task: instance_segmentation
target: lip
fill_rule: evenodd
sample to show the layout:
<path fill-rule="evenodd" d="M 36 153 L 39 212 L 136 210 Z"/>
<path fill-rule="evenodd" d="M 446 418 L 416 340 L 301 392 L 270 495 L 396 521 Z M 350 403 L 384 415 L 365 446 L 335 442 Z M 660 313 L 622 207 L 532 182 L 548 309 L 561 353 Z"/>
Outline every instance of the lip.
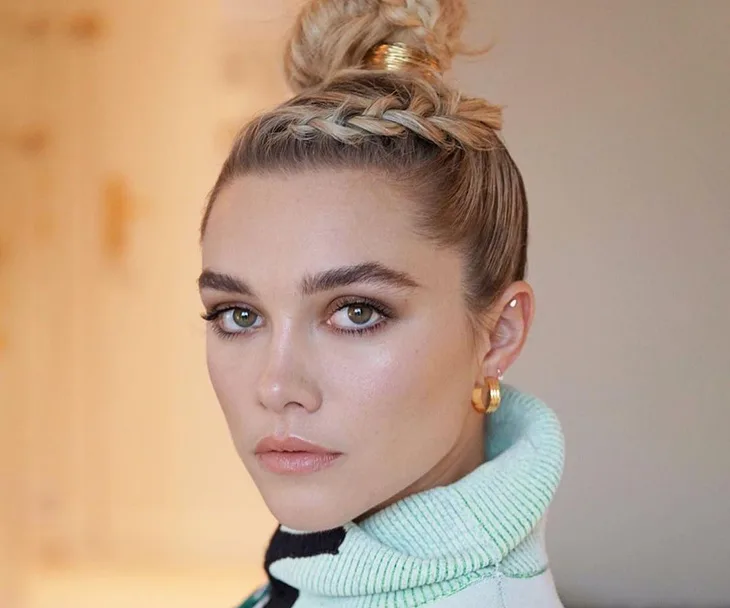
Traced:
<path fill-rule="evenodd" d="M 297 437 L 292 437 L 279 438 L 271 436 L 259 441 L 255 449 L 255 454 L 261 466 L 271 473 L 297 475 L 314 473 L 332 465 L 343 454 Z"/>

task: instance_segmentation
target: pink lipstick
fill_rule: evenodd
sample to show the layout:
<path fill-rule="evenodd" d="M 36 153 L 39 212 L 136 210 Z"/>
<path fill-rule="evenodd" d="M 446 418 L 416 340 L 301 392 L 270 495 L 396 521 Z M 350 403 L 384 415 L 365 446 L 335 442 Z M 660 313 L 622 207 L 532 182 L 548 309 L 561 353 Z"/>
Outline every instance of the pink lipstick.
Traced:
<path fill-rule="evenodd" d="M 323 469 L 333 464 L 342 454 L 296 437 L 278 438 L 271 436 L 263 439 L 256 445 L 255 452 L 257 459 L 263 467 L 270 472 L 278 474 L 291 474 L 298 475 L 312 473 Z"/>

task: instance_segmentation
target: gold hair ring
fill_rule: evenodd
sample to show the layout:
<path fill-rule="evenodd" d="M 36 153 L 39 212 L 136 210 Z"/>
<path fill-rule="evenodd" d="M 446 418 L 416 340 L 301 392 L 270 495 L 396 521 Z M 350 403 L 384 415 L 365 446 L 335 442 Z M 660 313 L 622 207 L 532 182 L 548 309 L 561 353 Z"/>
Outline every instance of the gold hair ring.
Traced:
<path fill-rule="evenodd" d="M 433 72 L 440 73 L 441 69 L 437 60 L 430 54 L 402 43 L 397 42 L 379 44 L 369 51 L 364 60 L 365 66 L 371 69 L 377 69 L 389 71 L 397 71 L 410 69 L 428 73 Z"/>
<path fill-rule="evenodd" d="M 498 409 L 501 402 L 501 391 L 499 379 L 492 377 L 485 378 L 485 385 L 476 387 L 472 390 L 472 405 L 477 412 L 481 414 L 492 414 Z"/>

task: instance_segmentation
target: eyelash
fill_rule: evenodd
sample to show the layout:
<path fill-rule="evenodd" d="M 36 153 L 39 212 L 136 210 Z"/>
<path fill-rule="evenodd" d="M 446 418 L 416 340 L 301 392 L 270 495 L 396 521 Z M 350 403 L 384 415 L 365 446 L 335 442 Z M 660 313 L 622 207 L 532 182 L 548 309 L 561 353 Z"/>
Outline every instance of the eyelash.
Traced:
<path fill-rule="evenodd" d="M 377 323 L 361 329 L 342 329 L 332 326 L 333 331 L 339 334 L 354 335 L 362 336 L 381 330 L 393 317 L 393 313 L 390 308 L 380 303 L 365 297 L 352 297 L 339 300 L 331 315 L 345 308 L 355 305 L 365 305 L 372 309 L 383 318 Z M 255 330 L 248 330 L 244 329 L 238 332 L 225 332 L 216 322 L 221 315 L 231 310 L 241 309 L 246 310 L 252 310 L 244 306 L 223 305 L 223 306 L 201 314 L 201 317 L 207 322 L 211 323 L 213 331 L 220 337 L 224 339 L 233 339 L 238 336 L 250 333 Z"/>

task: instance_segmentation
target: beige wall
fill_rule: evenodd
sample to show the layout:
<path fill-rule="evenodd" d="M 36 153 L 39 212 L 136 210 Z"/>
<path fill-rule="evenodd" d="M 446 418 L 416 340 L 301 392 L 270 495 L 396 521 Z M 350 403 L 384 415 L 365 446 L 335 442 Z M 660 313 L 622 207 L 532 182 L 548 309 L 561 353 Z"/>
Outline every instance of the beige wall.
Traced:
<path fill-rule="evenodd" d="M 24 600 L 0 600 L 0 606 L 99 606 L 104 595 L 123 606 L 229 605 L 258 581 L 260 556 L 273 523 L 235 456 L 204 371 L 203 334 L 194 282 L 198 267 L 196 228 L 204 195 L 210 186 L 233 124 L 285 95 L 278 71 L 278 41 L 292 2 L 93 0 L 2 0 L 0 46 L 0 468 L 1 513 L 0 591 L 22 591 Z M 465 90 L 507 105 L 505 137 L 526 178 L 532 211 L 531 278 L 538 294 L 539 315 L 528 350 L 508 379 L 545 397 L 560 412 L 569 441 L 566 477 L 551 513 L 549 541 L 556 577 L 565 599 L 588 605 L 705 605 L 730 603 L 730 494 L 729 401 L 726 394 L 730 252 L 730 181 L 727 173 L 730 91 L 730 2 L 506 1 L 473 3 L 470 40 L 496 39 L 497 47 L 487 58 L 458 64 L 455 74 Z"/>
<path fill-rule="evenodd" d="M 531 278 L 537 292 L 538 316 L 530 344 L 510 379 L 540 394 L 559 410 L 568 437 L 565 479 L 552 509 L 548 537 L 556 577 L 566 599 L 591 605 L 730 606 L 730 399 L 727 382 L 730 371 L 730 170 L 730 1 L 511 1 L 475 3 L 471 41 L 493 36 L 498 47 L 476 65 L 460 65 L 456 75 L 467 89 L 506 105 L 506 138 L 526 178 L 532 216 Z"/>

